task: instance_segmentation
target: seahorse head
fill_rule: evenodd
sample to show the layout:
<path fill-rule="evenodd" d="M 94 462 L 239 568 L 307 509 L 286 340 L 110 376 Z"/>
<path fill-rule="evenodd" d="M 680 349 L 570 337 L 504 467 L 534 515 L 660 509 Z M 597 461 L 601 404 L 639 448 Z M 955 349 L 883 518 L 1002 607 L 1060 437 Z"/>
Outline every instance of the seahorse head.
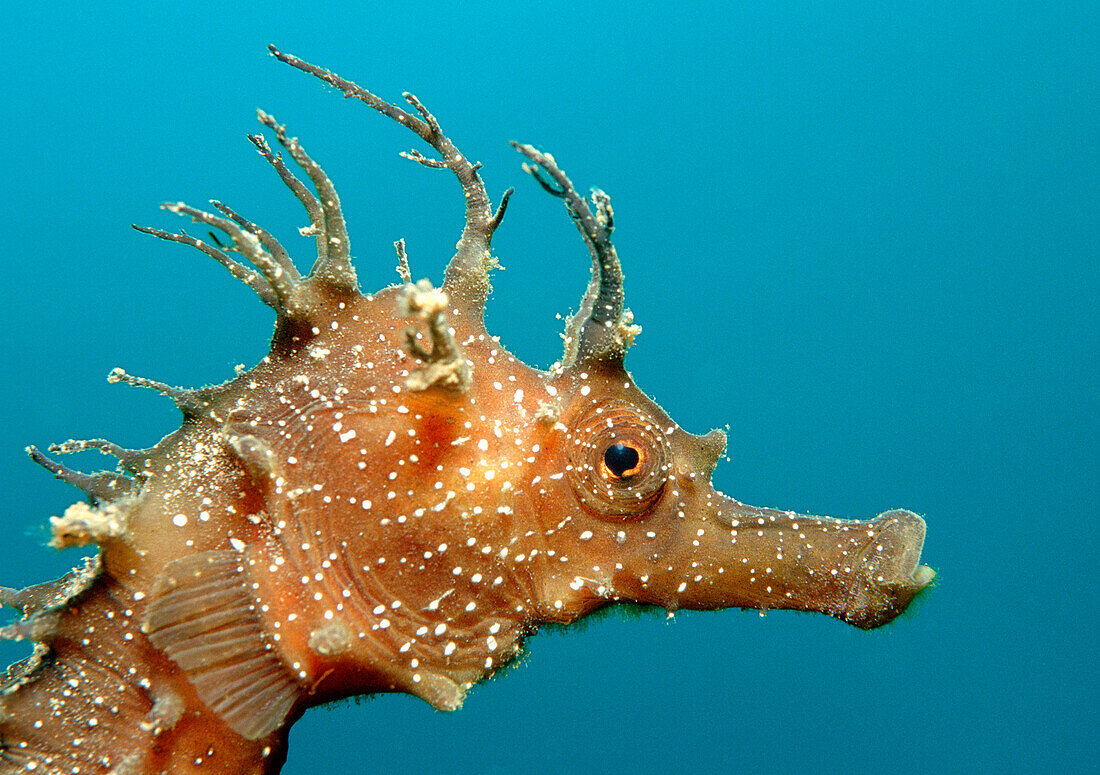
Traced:
<path fill-rule="evenodd" d="M 81 508 L 54 523 L 59 545 L 93 540 L 101 545 L 103 572 L 128 593 L 150 643 L 184 672 L 201 701 L 246 739 L 263 739 L 304 706 L 354 693 L 402 690 L 448 710 L 459 706 L 468 688 L 512 659 L 539 624 L 572 622 L 602 606 L 630 600 L 667 609 L 780 608 L 821 611 L 867 629 L 895 618 L 935 574 L 919 562 L 925 527 L 920 516 L 898 509 L 866 521 L 840 520 L 747 506 L 713 489 L 710 477 L 728 443 L 721 430 L 698 436 L 684 430 L 641 390 L 625 367 L 626 353 L 640 330 L 624 303 L 623 272 L 611 237 L 616 223 L 609 196 L 597 190 L 587 202 L 550 155 L 516 143 L 541 187 L 562 200 L 590 253 L 592 277 L 567 327 L 561 361 L 545 371 L 522 364 L 484 326 L 493 234 L 502 221 L 510 190 L 494 211 L 478 171 L 416 98 L 406 94 L 410 111 L 390 104 L 350 82 L 273 49 L 274 56 L 337 87 L 417 133 L 438 157 L 409 152 L 414 161 L 454 172 L 463 190 L 467 221 L 440 288 L 413 276 L 403 240 L 397 243 L 400 282 L 375 293 L 361 294 L 339 199 L 325 173 L 270 114 L 258 116 L 309 181 L 301 180 L 259 134 L 249 138 L 305 207 L 318 258 L 304 276 L 273 235 L 220 202 L 215 213 L 172 202 L 165 209 L 226 233 L 227 244 L 147 227 L 140 230 L 197 248 L 226 266 L 277 313 L 271 352 L 262 362 L 222 385 L 188 392 L 114 371 L 112 379 L 162 389 L 184 412 L 183 426 L 150 450 L 123 450 L 104 441 L 70 442 L 60 452 L 96 447 L 119 457 L 122 471 L 84 476 L 33 453 L 57 475 L 83 488 L 99 508 Z"/>

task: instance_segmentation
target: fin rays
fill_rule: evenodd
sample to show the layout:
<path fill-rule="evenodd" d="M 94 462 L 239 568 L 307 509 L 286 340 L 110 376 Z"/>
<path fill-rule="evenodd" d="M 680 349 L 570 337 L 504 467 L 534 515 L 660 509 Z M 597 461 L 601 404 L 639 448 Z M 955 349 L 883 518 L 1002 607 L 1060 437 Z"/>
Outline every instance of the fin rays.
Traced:
<path fill-rule="evenodd" d="M 248 739 L 260 739 L 280 727 L 302 690 L 266 642 L 254 599 L 249 591 L 245 554 L 231 551 L 208 551 L 176 560 L 167 566 L 156 584 L 143 628 L 151 641 L 185 672 L 202 700 L 233 729 Z"/>

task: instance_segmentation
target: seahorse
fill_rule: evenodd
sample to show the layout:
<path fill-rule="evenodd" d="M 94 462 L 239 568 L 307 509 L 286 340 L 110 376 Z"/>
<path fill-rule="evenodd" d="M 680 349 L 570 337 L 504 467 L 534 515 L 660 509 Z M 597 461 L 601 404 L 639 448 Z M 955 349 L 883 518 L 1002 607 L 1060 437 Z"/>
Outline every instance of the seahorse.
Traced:
<path fill-rule="evenodd" d="M 328 176 L 284 126 L 260 110 L 258 119 L 283 149 L 276 153 L 262 133 L 248 139 L 305 208 L 318 256 L 305 276 L 273 235 L 220 201 L 210 213 L 178 201 L 163 208 L 225 234 L 224 242 L 146 226 L 139 231 L 195 248 L 222 264 L 276 313 L 270 353 L 220 386 L 184 390 L 115 370 L 108 379 L 158 390 L 176 403 L 182 426 L 149 449 L 131 450 L 100 439 L 55 444 L 54 455 L 94 448 L 117 459 L 116 470 L 82 474 L 31 447 L 31 458 L 87 496 L 51 521 L 53 547 L 96 545 L 98 552 L 61 580 L 0 594 L 0 600 L 23 614 L 0 635 L 34 642 L 33 655 L 7 669 L 0 694 L 0 773 L 274 773 L 285 760 L 288 727 L 310 707 L 338 698 L 368 693 L 408 692 L 443 710 L 459 709 L 468 690 L 513 660 L 541 624 L 569 624 L 602 607 L 630 601 L 668 610 L 741 608 L 817 610 L 867 629 L 895 618 L 936 576 L 920 559 L 926 523 L 910 510 L 891 510 L 869 520 L 842 520 L 748 506 L 713 489 L 710 477 L 727 444 L 723 431 L 697 436 L 685 431 L 636 385 L 623 360 L 640 329 L 625 303 L 611 198 L 598 189 L 586 200 L 550 154 L 516 142 L 527 172 L 566 207 L 591 255 L 591 277 L 577 311 L 567 320 L 563 358 L 546 371 L 524 365 L 487 331 L 483 318 L 496 259 L 490 249 L 512 191 L 493 208 L 477 164 L 460 152 L 428 109 L 410 93 L 401 108 L 338 76 L 271 47 L 275 58 L 321 80 L 410 129 L 435 152 L 407 151 L 410 160 L 455 174 L 465 199 L 465 225 L 440 287 L 413 277 L 404 241 L 395 242 L 400 282 L 374 293 L 360 293 L 340 201 Z"/>

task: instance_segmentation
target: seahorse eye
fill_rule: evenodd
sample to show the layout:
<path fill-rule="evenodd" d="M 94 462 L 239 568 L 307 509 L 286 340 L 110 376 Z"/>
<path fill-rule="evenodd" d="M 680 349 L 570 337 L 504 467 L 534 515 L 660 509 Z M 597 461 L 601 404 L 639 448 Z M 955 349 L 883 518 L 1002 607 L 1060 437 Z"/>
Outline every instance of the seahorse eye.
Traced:
<path fill-rule="evenodd" d="M 604 462 L 609 472 L 618 478 L 624 478 L 635 473 L 640 460 L 639 452 L 635 447 L 626 445 L 621 442 L 617 442 L 605 448 L 604 457 Z"/>
<path fill-rule="evenodd" d="M 612 399 L 593 406 L 573 422 L 573 443 L 568 446 L 566 475 L 580 504 L 597 517 L 614 520 L 633 521 L 644 519 L 660 498 L 669 474 L 668 461 L 671 455 L 666 435 L 650 416 L 626 401 Z"/>

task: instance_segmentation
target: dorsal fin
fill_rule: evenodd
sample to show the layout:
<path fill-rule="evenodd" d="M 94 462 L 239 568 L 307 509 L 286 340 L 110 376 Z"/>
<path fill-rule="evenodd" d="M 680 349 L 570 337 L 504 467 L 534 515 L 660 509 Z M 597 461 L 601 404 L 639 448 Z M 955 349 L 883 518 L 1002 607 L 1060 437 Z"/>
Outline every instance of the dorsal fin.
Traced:
<path fill-rule="evenodd" d="M 251 591 L 246 554 L 230 550 L 199 553 L 168 563 L 154 587 L 144 627 L 150 641 L 183 669 L 201 699 L 233 730 L 252 741 L 266 736 L 281 726 L 303 690 L 277 656 L 263 629 L 256 600 Z"/>

